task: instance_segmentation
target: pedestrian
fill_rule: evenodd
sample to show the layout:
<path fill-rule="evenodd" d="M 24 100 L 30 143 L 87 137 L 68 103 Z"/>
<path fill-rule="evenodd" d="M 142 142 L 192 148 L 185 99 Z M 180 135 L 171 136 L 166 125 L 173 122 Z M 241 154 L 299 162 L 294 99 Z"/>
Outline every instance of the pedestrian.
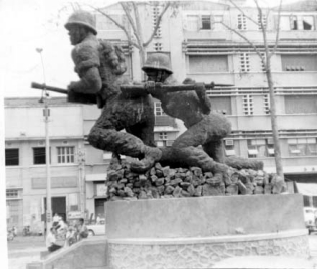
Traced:
<path fill-rule="evenodd" d="M 57 245 L 56 242 L 56 230 L 52 227 L 51 227 L 46 239 L 46 246 L 49 252 L 53 252 L 61 248 L 61 246 Z"/>
<path fill-rule="evenodd" d="M 65 246 L 70 246 L 77 242 L 76 235 L 76 229 L 72 226 L 70 225 L 67 230 L 66 237 Z"/>
<path fill-rule="evenodd" d="M 52 222 L 53 227 L 56 227 L 57 226 L 59 221 L 60 221 L 61 218 L 56 212 L 53 217 L 53 224 Z"/>
<path fill-rule="evenodd" d="M 96 218 L 96 224 L 100 224 L 100 219 L 101 221 L 100 217 L 100 214 L 98 214 Z"/>
<path fill-rule="evenodd" d="M 84 222 L 84 220 L 85 219 L 81 218 L 79 219 L 79 223 L 77 227 L 78 241 L 82 240 L 83 239 L 88 237 L 88 230 Z"/>

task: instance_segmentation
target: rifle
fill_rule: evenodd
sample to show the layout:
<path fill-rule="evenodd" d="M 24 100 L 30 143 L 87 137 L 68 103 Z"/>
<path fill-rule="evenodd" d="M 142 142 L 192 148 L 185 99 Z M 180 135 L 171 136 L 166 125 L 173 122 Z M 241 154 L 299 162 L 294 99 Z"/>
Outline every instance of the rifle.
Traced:
<path fill-rule="evenodd" d="M 202 83 L 188 84 L 170 85 L 166 85 L 162 84 L 159 88 L 161 90 L 166 93 L 182 91 L 191 91 L 200 88 L 205 87 L 205 89 L 212 89 L 216 86 L 217 87 L 230 87 L 235 85 L 229 84 L 216 84 L 212 82 L 213 83 L 207 84 Z M 136 97 L 146 96 L 149 93 L 146 88 L 145 84 L 140 84 L 142 85 L 121 85 L 121 90 L 124 96 L 133 98 Z"/>
<path fill-rule="evenodd" d="M 56 92 L 68 95 L 67 101 L 71 103 L 92 104 L 97 104 L 98 108 L 102 108 L 103 106 L 100 95 L 94 94 L 89 94 L 79 93 L 60 88 L 34 82 L 31 82 L 31 87 L 35 89 L 48 90 L 46 91 Z"/>

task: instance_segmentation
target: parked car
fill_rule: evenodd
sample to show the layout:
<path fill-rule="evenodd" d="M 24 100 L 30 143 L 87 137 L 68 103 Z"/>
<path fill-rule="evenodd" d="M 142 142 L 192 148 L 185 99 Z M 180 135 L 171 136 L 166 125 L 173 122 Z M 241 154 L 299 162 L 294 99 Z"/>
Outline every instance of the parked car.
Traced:
<path fill-rule="evenodd" d="M 312 232 L 317 230 L 317 220 L 316 222 L 317 214 L 317 208 L 311 207 L 305 207 L 303 208 L 304 214 L 304 219 L 306 227 L 309 231 L 309 235 Z"/>
<path fill-rule="evenodd" d="M 97 224 L 92 224 L 86 225 L 86 226 L 88 230 L 88 236 L 103 235 L 105 234 L 105 225 L 104 223 L 101 223 Z"/>

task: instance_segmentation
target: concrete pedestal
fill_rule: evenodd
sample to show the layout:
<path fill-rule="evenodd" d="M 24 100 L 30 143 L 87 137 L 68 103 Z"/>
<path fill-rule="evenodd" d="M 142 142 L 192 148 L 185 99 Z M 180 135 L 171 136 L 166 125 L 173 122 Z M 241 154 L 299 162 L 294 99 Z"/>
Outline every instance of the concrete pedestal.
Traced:
<path fill-rule="evenodd" d="M 106 234 L 108 239 L 107 250 L 107 262 L 110 269 L 123 268 L 210 268 L 217 262 L 229 257 L 240 256 L 260 255 L 271 256 L 286 256 L 308 258 L 309 254 L 308 238 L 304 223 L 302 205 L 302 196 L 298 194 L 289 194 L 287 195 L 264 195 L 242 196 L 208 197 L 172 199 L 158 199 L 130 201 L 115 201 L 106 203 Z"/>

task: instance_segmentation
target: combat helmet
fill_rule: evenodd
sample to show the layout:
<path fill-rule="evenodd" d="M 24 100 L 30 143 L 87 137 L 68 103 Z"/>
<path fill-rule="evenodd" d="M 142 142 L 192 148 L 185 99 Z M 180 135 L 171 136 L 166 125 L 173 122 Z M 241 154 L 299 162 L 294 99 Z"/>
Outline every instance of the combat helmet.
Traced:
<path fill-rule="evenodd" d="M 81 10 L 77 10 L 79 11 L 75 11 L 69 18 L 68 21 L 65 25 L 65 27 L 68 31 L 71 25 L 81 25 L 86 27 L 90 29 L 93 33 L 95 35 L 97 34 L 96 25 L 95 19 L 93 15 L 86 11 Z"/>
<path fill-rule="evenodd" d="M 157 69 L 164 70 L 171 74 L 173 73 L 168 55 L 161 53 L 152 53 L 154 54 L 150 54 L 142 68 L 142 70 L 146 72 L 147 70 L 152 69 Z"/>

